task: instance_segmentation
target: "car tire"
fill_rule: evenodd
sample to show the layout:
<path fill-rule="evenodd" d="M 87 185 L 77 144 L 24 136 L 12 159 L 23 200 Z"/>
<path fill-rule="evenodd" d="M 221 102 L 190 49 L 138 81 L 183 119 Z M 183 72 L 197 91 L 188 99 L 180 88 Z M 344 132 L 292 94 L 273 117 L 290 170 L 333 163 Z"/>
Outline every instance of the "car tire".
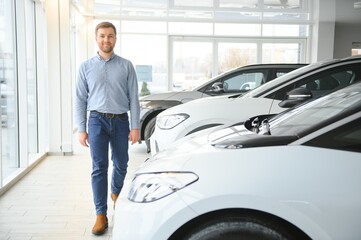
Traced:
<path fill-rule="evenodd" d="M 149 154 L 150 150 L 150 143 L 149 139 L 153 133 L 155 129 L 156 117 L 155 115 L 154 117 L 149 120 L 144 130 L 144 139 L 146 143 L 147 147 L 147 151 Z"/>
<path fill-rule="evenodd" d="M 196 228 L 190 231 L 191 232 L 181 239 L 194 240 L 214 240 L 218 239 L 227 240 L 237 239 L 252 240 L 254 239 L 281 240 L 293 239 L 293 233 L 291 233 L 284 231 L 279 227 L 272 223 L 268 221 L 263 221 L 258 219 L 235 216 L 225 216 L 207 222 L 200 225 Z"/>

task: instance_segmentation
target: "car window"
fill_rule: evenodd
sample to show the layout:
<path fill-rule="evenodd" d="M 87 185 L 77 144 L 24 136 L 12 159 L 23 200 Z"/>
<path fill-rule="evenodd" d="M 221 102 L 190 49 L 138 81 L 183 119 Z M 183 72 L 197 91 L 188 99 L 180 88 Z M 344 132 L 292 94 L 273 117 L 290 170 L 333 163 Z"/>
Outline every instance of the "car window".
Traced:
<path fill-rule="evenodd" d="M 277 78 L 284 75 L 285 74 L 289 72 L 295 70 L 293 69 L 277 69 L 276 72 L 276 78 Z"/>
<path fill-rule="evenodd" d="M 317 63 L 313 63 L 297 69 L 290 72 L 279 77 L 274 80 L 270 81 L 251 91 L 249 91 L 241 97 L 247 98 L 258 97 L 269 92 L 271 88 L 272 89 L 276 88 L 276 87 L 284 84 L 284 83 L 289 81 L 303 74 L 306 74 L 311 71 L 318 68 L 324 64 L 326 63 L 318 62 Z"/>
<path fill-rule="evenodd" d="M 304 144 L 304 145 L 326 148 L 337 149 L 341 150 L 361 152 L 361 119 L 358 119 L 320 136 Z"/>
<path fill-rule="evenodd" d="M 259 86 L 265 82 L 266 76 L 266 71 L 262 71 L 258 72 L 248 72 L 244 73 L 244 72 L 240 74 L 224 80 L 223 84 L 223 88 L 225 93 L 232 92 L 244 92 L 255 88 Z"/>
<path fill-rule="evenodd" d="M 285 99 L 286 93 L 295 88 L 305 88 L 309 89 L 312 93 L 314 97 L 318 97 L 326 94 L 337 89 L 339 89 L 358 81 L 358 76 L 361 70 L 361 64 L 354 64 L 350 66 L 342 66 L 335 68 L 330 69 L 303 79 L 295 83 L 290 84 L 274 93 L 273 93 L 266 97 L 273 98 L 279 100 Z"/>

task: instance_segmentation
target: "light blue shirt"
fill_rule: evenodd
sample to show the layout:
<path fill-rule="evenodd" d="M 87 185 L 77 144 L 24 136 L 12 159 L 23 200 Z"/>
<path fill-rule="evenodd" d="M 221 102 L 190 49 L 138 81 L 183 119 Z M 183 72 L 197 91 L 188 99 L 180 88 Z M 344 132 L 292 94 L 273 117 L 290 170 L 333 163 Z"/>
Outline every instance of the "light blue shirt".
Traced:
<path fill-rule="evenodd" d="M 78 132 L 86 132 L 87 115 L 87 111 L 97 110 L 98 112 L 118 114 L 130 112 L 130 120 L 131 128 L 134 129 L 139 128 L 139 117 L 140 109 L 138 93 L 138 86 L 136 74 L 133 66 L 130 61 L 115 54 L 108 60 L 104 60 L 99 54 L 87 60 L 81 64 L 76 84 L 75 104 L 75 120 L 78 128 Z"/>

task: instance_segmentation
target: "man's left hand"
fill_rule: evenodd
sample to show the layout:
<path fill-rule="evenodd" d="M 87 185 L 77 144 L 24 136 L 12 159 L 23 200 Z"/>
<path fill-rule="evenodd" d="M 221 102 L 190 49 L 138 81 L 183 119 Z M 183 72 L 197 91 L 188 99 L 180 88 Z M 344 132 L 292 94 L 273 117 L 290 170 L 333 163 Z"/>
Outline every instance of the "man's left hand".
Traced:
<path fill-rule="evenodd" d="M 130 141 L 132 145 L 137 142 L 140 141 L 140 130 L 138 129 L 131 129 L 130 132 L 129 137 L 129 141 Z"/>

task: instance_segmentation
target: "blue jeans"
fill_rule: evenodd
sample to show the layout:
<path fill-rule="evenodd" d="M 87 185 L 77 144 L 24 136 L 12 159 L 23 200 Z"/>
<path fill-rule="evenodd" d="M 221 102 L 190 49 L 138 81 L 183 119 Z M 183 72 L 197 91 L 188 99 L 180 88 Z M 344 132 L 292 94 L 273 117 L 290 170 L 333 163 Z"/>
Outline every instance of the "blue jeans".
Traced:
<path fill-rule="evenodd" d="M 113 163 L 113 169 L 111 181 L 111 192 L 115 194 L 119 194 L 123 186 L 123 184 L 127 170 L 129 156 L 128 155 L 129 119 L 128 121 L 128 114 L 123 117 L 109 118 L 101 114 L 95 112 L 91 112 L 89 117 L 88 128 L 88 138 L 90 146 L 90 150 L 92 161 L 92 171 L 91 178 L 93 194 L 93 198 L 96 210 L 96 214 L 107 214 L 108 180 L 109 152 L 109 145 L 111 152 L 111 159 Z"/>

